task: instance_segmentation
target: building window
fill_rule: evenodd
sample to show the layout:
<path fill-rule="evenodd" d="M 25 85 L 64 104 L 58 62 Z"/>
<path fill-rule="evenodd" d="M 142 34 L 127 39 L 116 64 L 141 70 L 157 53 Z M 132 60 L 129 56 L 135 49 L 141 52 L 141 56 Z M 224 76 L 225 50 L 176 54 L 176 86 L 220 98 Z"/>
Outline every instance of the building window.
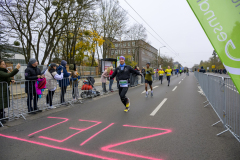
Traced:
<path fill-rule="evenodd" d="M 118 54 L 118 50 L 115 50 L 115 54 L 117 55 Z"/>
<path fill-rule="evenodd" d="M 114 55 L 114 50 L 111 50 L 111 55 Z"/>
<path fill-rule="evenodd" d="M 132 42 L 132 46 L 135 46 L 135 42 Z"/>
<path fill-rule="evenodd" d="M 124 53 L 122 54 L 126 54 L 126 49 L 124 49 Z"/>
<path fill-rule="evenodd" d="M 118 44 L 117 43 L 114 44 L 115 46 L 116 49 L 118 46 Z"/>
<path fill-rule="evenodd" d="M 126 43 L 123 43 L 124 47 L 126 47 Z"/>
<path fill-rule="evenodd" d="M 131 44 L 132 43 L 128 42 L 128 46 L 131 46 Z"/>
<path fill-rule="evenodd" d="M 128 54 L 132 53 L 131 52 L 131 49 L 128 49 Z"/>
<path fill-rule="evenodd" d="M 135 49 L 132 49 L 132 53 L 135 53 Z"/>

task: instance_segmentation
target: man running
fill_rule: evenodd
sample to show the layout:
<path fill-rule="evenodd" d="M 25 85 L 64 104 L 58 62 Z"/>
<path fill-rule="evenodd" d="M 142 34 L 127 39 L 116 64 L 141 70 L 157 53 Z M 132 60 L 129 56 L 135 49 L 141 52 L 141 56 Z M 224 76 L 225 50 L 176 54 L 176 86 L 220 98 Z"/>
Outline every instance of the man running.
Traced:
<path fill-rule="evenodd" d="M 153 81 L 152 76 L 153 74 L 154 76 L 154 72 L 153 68 L 150 68 L 150 63 L 149 61 L 146 65 L 146 67 L 147 67 L 145 71 L 146 71 L 145 82 L 146 97 L 148 97 L 148 92 L 147 88 L 148 90 L 148 84 L 151 89 L 151 96 L 153 96 L 152 81 Z"/>
<path fill-rule="evenodd" d="M 128 112 L 130 109 L 130 99 L 126 97 L 126 93 L 127 93 L 130 81 L 130 73 L 143 76 L 142 75 L 141 73 L 135 70 L 131 67 L 125 64 L 125 58 L 126 57 L 122 56 L 119 58 L 120 62 L 120 66 L 116 68 L 114 72 L 110 77 L 110 79 L 112 79 L 116 76 L 118 77 L 119 85 L 119 95 L 121 100 L 125 107 L 125 108 L 124 112 Z"/>
<path fill-rule="evenodd" d="M 181 67 L 179 71 L 180 75 L 181 77 L 182 71 Z"/>
<path fill-rule="evenodd" d="M 158 71 L 159 75 L 159 80 L 161 81 L 161 85 L 162 83 L 164 72 L 162 68 Z"/>
<path fill-rule="evenodd" d="M 171 70 L 169 65 L 168 67 L 169 68 L 165 70 L 167 78 L 168 84 L 169 87 L 171 74 L 172 68 Z"/>
<path fill-rule="evenodd" d="M 176 72 L 178 78 L 179 69 L 177 67 Z"/>

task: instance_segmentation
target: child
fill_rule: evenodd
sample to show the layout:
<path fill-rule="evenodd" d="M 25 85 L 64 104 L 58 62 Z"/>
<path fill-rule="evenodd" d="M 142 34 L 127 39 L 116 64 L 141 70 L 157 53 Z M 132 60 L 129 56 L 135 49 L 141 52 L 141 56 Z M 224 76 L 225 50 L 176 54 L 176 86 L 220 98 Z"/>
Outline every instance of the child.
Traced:
<path fill-rule="evenodd" d="M 76 65 L 71 64 L 69 67 L 71 73 L 70 86 L 72 86 L 72 94 L 73 100 L 78 100 L 79 98 L 78 84 L 79 82 L 80 77 L 76 69 Z"/>

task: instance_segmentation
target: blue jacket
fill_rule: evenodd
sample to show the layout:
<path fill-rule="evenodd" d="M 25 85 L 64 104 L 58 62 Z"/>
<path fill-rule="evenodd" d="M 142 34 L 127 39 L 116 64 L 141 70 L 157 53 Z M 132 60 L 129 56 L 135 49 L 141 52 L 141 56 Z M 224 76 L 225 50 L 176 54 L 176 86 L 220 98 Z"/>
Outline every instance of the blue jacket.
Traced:
<path fill-rule="evenodd" d="M 70 81 L 72 81 L 73 87 L 78 87 L 78 81 L 76 81 L 80 79 L 80 76 L 79 76 L 76 78 L 71 77 Z"/>
<path fill-rule="evenodd" d="M 65 87 L 70 85 L 70 83 L 69 79 L 70 73 L 68 73 L 65 66 L 60 65 L 57 69 L 57 72 L 60 76 L 62 68 L 63 70 L 63 80 L 59 80 L 58 83 L 59 81 L 59 87 Z"/>

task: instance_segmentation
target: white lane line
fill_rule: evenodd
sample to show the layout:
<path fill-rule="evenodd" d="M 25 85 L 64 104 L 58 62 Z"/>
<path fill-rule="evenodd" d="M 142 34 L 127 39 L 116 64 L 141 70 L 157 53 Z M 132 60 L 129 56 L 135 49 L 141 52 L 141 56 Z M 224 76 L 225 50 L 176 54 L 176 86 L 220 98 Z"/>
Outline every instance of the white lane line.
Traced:
<path fill-rule="evenodd" d="M 179 85 L 181 82 L 180 80 Z"/>
<path fill-rule="evenodd" d="M 160 86 L 154 86 L 153 89 L 154 89 Z M 146 91 L 144 91 L 140 94 L 146 93 Z M 151 91 L 151 89 L 147 90 L 150 91 Z"/>
<path fill-rule="evenodd" d="M 150 115 L 150 116 L 154 116 L 163 105 L 167 100 L 167 98 L 165 98 L 155 109 Z"/>
<path fill-rule="evenodd" d="M 175 86 L 175 88 L 171 91 L 175 91 L 177 88 L 177 86 Z"/>

